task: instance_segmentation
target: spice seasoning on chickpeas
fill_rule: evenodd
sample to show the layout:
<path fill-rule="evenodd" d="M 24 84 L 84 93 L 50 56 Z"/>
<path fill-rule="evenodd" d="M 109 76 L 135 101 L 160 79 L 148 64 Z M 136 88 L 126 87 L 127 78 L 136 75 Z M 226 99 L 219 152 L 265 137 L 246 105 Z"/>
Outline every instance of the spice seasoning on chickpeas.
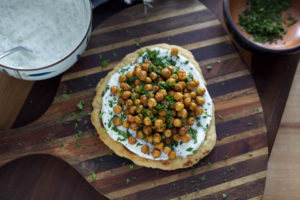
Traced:
<path fill-rule="evenodd" d="M 162 154 L 167 155 L 170 160 L 175 159 L 177 155 L 175 150 L 177 146 L 186 144 L 192 141 L 195 145 L 197 142 L 197 127 L 201 127 L 205 132 L 205 124 L 200 124 L 200 116 L 211 117 L 203 106 L 207 103 L 205 97 L 206 89 L 200 85 L 200 81 L 191 72 L 187 72 L 182 68 L 186 65 L 190 65 L 189 61 L 178 62 L 183 66 L 179 66 L 175 59 L 180 59 L 178 48 L 174 48 L 165 55 L 159 56 L 159 50 L 150 50 L 148 49 L 140 54 L 139 62 L 131 67 L 121 69 L 117 78 L 118 83 L 109 86 L 109 92 L 115 100 L 110 102 L 113 112 L 110 117 L 109 125 L 118 135 L 117 141 L 127 141 L 129 145 L 133 145 L 139 148 L 141 153 L 149 155 L 154 159 L 160 158 Z M 187 146 L 183 151 L 192 155 L 194 148 Z"/>

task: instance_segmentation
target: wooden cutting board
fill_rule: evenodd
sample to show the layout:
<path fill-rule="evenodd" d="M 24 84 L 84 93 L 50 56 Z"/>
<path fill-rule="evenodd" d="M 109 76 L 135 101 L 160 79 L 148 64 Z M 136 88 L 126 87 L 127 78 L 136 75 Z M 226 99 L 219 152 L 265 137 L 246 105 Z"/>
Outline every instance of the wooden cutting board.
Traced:
<path fill-rule="evenodd" d="M 268 155 L 266 131 L 264 119 L 260 101 L 253 81 L 247 69 L 220 23 L 206 7 L 196 0 L 170 0 L 168 1 L 157 1 L 152 4 L 153 8 L 148 9 L 148 16 L 144 17 L 144 6 L 140 4 L 125 10 L 109 19 L 94 30 L 87 50 L 77 63 L 63 76 L 56 96 L 52 105 L 42 117 L 33 123 L 25 127 L 0 133 L 0 165 L 21 156 L 37 153 L 51 154 L 62 158 L 75 168 L 100 192 L 110 198 L 135 199 L 170 199 L 174 198 L 201 199 L 229 199 L 260 199 L 264 190 Z M 96 133 L 90 122 L 91 103 L 93 99 L 96 85 L 124 56 L 140 47 L 158 43 L 167 43 L 179 45 L 191 51 L 200 65 L 208 84 L 208 89 L 214 101 L 216 110 L 217 144 L 212 153 L 192 168 L 173 171 L 165 171 L 135 166 L 129 160 L 116 156 L 97 138 Z M 82 110 L 78 109 L 79 104 L 84 104 Z M 211 70 L 207 70 L 206 66 L 212 66 Z"/>

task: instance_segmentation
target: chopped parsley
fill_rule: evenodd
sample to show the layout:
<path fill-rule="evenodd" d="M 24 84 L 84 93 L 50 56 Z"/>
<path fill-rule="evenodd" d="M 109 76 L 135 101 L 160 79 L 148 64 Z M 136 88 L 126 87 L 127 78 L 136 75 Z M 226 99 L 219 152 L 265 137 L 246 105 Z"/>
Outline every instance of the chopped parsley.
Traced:
<path fill-rule="evenodd" d="M 107 60 L 103 60 L 101 63 L 101 66 L 104 67 L 108 66 L 110 62 L 110 60 L 109 59 L 105 59 Z"/>
<path fill-rule="evenodd" d="M 186 151 L 190 152 L 194 150 L 193 149 L 192 147 L 188 147 L 190 148 L 186 149 Z"/>
<path fill-rule="evenodd" d="M 213 66 L 210 65 L 206 66 L 206 70 L 208 70 L 208 71 L 212 69 L 212 67 Z"/>
<path fill-rule="evenodd" d="M 223 199 L 226 199 L 227 198 L 227 194 L 223 193 L 222 196 Z"/>
<path fill-rule="evenodd" d="M 96 179 L 96 175 L 94 171 L 92 174 L 92 178 L 94 182 Z"/>
<path fill-rule="evenodd" d="M 241 27 L 241 29 L 246 31 L 249 35 L 255 42 L 264 43 L 270 43 L 277 42 L 277 40 L 282 39 L 287 32 L 283 24 L 287 24 L 287 26 L 293 25 L 297 20 L 290 16 L 285 19 L 283 17 L 282 12 L 288 9 L 292 4 L 292 0 L 247 0 L 247 7 L 239 16 L 239 22 L 238 22 Z"/>
<path fill-rule="evenodd" d="M 80 110 L 82 110 L 84 105 L 85 105 L 86 101 L 85 103 L 85 100 L 80 100 L 78 104 L 75 106 Z"/>

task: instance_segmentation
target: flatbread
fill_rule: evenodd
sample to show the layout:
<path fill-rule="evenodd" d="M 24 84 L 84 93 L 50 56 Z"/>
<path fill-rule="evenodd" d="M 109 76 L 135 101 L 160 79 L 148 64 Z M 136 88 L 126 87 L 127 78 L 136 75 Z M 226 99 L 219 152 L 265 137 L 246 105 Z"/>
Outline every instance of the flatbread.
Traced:
<path fill-rule="evenodd" d="M 125 56 L 121 62 L 104 78 L 99 82 L 96 88 L 96 95 L 93 102 L 93 110 L 91 116 L 91 120 L 99 135 L 99 138 L 113 151 L 119 156 L 127 158 L 131 160 L 136 164 L 140 166 L 163 169 L 164 170 L 173 170 L 181 168 L 186 168 L 192 166 L 197 163 L 201 159 L 210 153 L 214 147 L 216 143 L 216 131 L 215 127 L 214 106 L 212 108 L 212 114 L 213 112 L 211 123 L 207 131 L 205 139 L 195 154 L 190 155 L 185 158 L 178 156 L 173 160 L 152 160 L 145 158 L 141 157 L 130 151 L 122 144 L 118 142 L 113 140 L 108 134 L 104 132 L 104 128 L 101 119 L 98 117 L 101 112 L 102 104 L 102 98 L 104 94 L 107 84 L 111 76 L 116 73 L 122 68 L 132 63 L 132 62 L 136 62 L 139 56 L 137 52 L 144 51 L 148 48 L 151 49 L 156 47 L 170 50 L 175 47 L 179 49 L 179 54 L 187 58 L 195 67 L 200 73 L 204 81 L 204 79 L 201 70 L 198 64 L 195 60 L 191 52 L 178 46 L 165 44 L 157 44 L 155 45 L 147 46 L 139 49 L 136 51 Z"/>

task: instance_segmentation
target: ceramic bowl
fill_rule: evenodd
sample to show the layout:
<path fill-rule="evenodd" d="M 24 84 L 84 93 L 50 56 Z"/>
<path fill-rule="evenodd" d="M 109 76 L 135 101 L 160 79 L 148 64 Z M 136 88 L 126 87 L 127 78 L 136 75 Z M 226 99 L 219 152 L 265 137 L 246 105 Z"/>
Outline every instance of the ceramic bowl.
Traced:
<path fill-rule="evenodd" d="M 26 69 L 19 69 L 7 66 L 0 65 L 0 71 L 6 74 L 19 79 L 28 80 L 42 80 L 51 78 L 56 76 L 64 72 L 72 66 L 76 62 L 77 62 L 81 55 L 84 51 L 88 44 L 91 32 L 92 22 L 92 6 L 90 0 L 76 0 L 81 3 L 82 3 L 81 7 L 84 8 L 81 12 L 85 12 L 86 20 L 85 19 L 87 29 L 82 31 L 84 31 L 84 36 L 72 51 L 66 52 L 66 56 L 52 64 L 38 68 Z"/>
<path fill-rule="evenodd" d="M 292 0 L 292 7 L 283 13 L 283 16 L 286 16 L 289 12 L 294 18 L 298 19 L 298 22 L 291 26 L 287 28 L 288 33 L 284 35 L 283 40 L 279 40 L 277 43 L 267 44 L 269 43 L 264 44 L 258 43 L 249 38 L 247 33 L 241 30 L 238 24 L 239 14 L 245 10 L 246 6 L 246 0 L 224 0 L 223 5 L 223 14 L 225 23 L 228 30 L 232 37 L 239 45 L 247 50 L 254 52 L 256 51 L 265 53 L 280 54 L 289 54 L 296 53 L 300 52 L 300 0 Z"/>

